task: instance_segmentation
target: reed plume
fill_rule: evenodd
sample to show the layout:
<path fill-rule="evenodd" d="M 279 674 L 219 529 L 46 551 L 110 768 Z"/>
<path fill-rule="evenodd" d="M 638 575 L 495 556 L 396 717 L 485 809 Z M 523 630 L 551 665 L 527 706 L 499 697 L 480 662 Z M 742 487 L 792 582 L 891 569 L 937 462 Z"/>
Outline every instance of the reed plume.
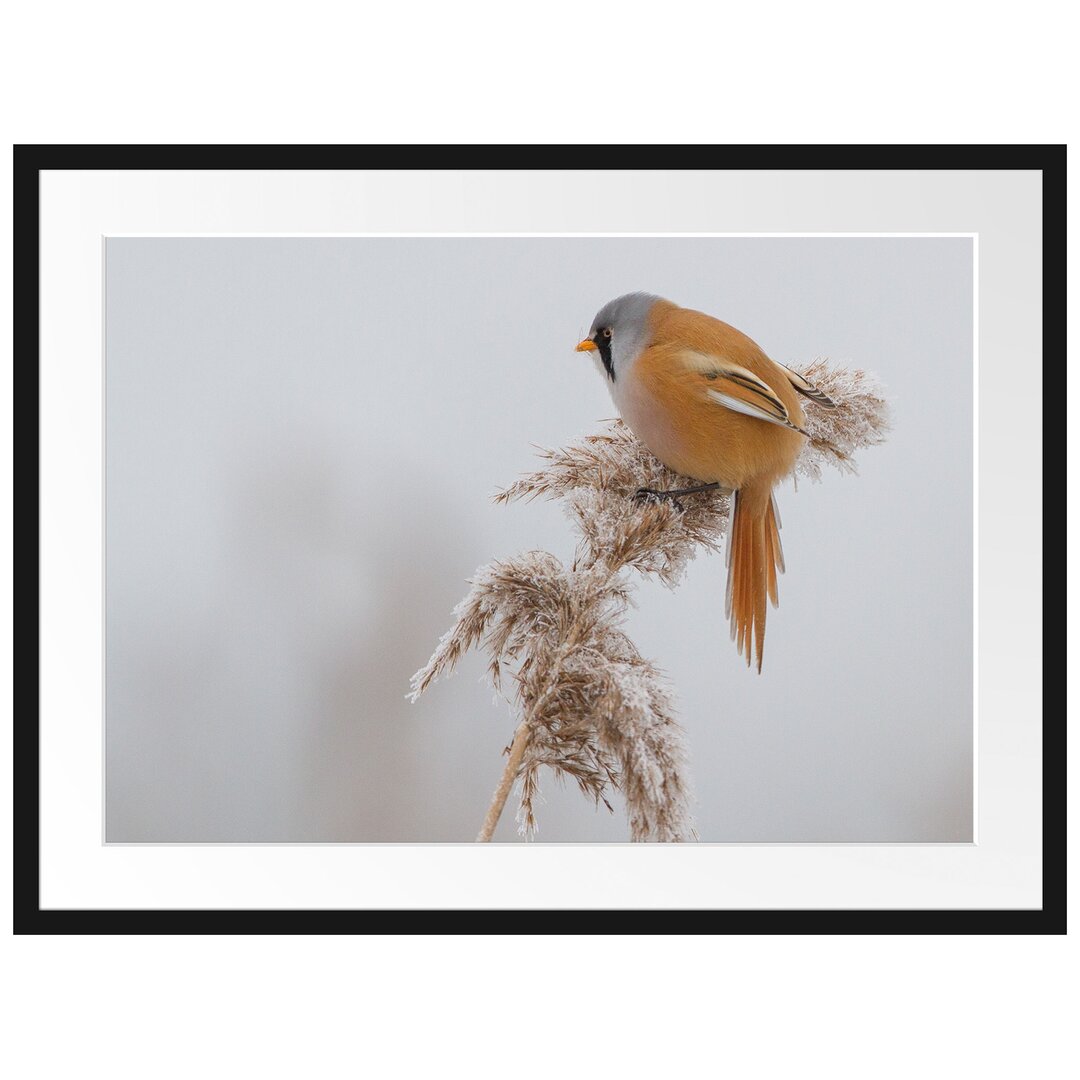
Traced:
<path fill-rule="evenodd" d="M 612 809 L 610 799 L 617 790 L 625 800 L 631 840 L 672 842 L 694 838 L 686 740 L 675 716 L 672 692 L 659 669 L 640 654 L 621 626 L 629 604 L 633 572 L 654 576 L 673 589 L 697 552 L 717 550 L 729 522 L 730 494 L 715 490 L 684 497 L 680 502 L 635 499 L 638 489 L 680 489 L 696 483 L 664 467 L 620 420 L 564 449 L 540 451 L 545 464 L 495 496 L 498 504 L 541 497 L 561 499 L 580 539 L 568 565 L 546 551 L 531 551 L 481 567 L 473 576 L 470 590 L 454 611 L 454 622 L 425 666 L 413 676 L 411 699 L 415 701 L 439 676 L 450 672 L 468 649 L 482 648 L 489 658 L 488 675 L 497 691 L 512 679 L 511 700 L 520 715 L 503 775 L 477 839 L 490 840 L 513 785 L 517 784 L 519 830 L 528 838 L 537 832 L 535 810 L 542 768 L 573 781 L 594 803 Z M 837 404 L 834 409 L 806 406 L 806 431 L 810 436 L 795 468 L 798 474 L 818 481 L 826 464 L 853 473 L 855 451 L 883 442 L 889 424 L 885 401 L 871 376 L 816 360 L 799 371 Z"/>

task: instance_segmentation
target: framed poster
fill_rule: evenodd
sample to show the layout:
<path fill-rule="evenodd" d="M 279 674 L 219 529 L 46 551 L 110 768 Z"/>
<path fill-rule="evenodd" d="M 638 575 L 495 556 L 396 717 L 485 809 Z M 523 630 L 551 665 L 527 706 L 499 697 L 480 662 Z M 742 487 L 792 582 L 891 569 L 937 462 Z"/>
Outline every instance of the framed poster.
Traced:
<path fill-rule="evenodd" d="M 724 170 L 722 147 L 686 148 L 681 170 L 639 170 L 615 147 L 602 170 L 577 169 L 573 147 L 19 147 L 16 158 L 20 353 L 40 355 L 40 608 L 19 615 L 41 619 L 39 732 L 18 728 L 19 930 L 377 931 L 405 911 L 416 930 L 500 929 L 516 909 L 551 913 L 533 925 L 589 930 L 707 928 L 789 931 L 1051 931 L 1063 929 L 1063 895 L 1045 853 L 1064 843 L 1045 801 L 1063 797 L 1058 731 L 1041 726 L 1041 577 L 1040 522 L 1016 529 L 1017 501 L 1041 476 L 1040 379 L 1011 379 L 1019 350 L 1033 375 L 1064 320 L 1046 287 L 1063 268 L 1062 242 L 1043 224 L 1064 201 L 1062 147 L 743 147 L 740 171 Z M 740 543 L 738 501 L 749 507 L 756 473 L 734 480 L 669 445 L 623 390 L 648 346 L 700 358 L 692 378 L 755 463 L 790 445 Z M 426 690 L 425 663 L 456 618 L 459 634 L 443 639 L 464 677 Z M 543 501 L 492 506 L 496 490 Z M 670 430 L 694 428 L 678 397 Z M 478 679 L 497 671 L 501 702 Z"/>

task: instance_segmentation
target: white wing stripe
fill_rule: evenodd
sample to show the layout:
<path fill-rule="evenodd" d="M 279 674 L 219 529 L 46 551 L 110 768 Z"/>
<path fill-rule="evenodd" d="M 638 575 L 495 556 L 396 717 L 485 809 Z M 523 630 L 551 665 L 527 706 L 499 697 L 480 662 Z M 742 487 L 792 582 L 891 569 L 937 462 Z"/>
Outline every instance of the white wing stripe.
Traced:
<path fill-rule="evenodd" d="M 759 407 L 713 389 L 708 389 L 706 393 L 708 397 L 732 411 L 748 416 L 766 421 L 784 427 L 794 427 L 788 421 L 774 416 Z"/>

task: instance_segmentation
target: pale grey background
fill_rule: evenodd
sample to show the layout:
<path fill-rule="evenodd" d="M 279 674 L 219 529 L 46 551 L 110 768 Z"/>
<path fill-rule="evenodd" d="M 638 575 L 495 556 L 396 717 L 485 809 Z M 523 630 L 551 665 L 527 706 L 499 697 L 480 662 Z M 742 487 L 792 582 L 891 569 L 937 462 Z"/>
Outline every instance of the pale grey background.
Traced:
<path fill-rule="evenodd" d="M 972 241 L 964 239 L 114 239 L 107 246 L 107 840 L 113 841 L 472 840 L 499 772 L 513 718 L 479 682 L 477 658 L 414 707 L 403 700 L 409 676 L 427 657 L 477 564 L 531 546 L 568 554 L 572 532 L 553 504 L 492 508 L 486 496 L 535 463 L 529 443 L 561 444 L 614 412 L 596 371 L 571 349 L 604 299 L 642 287 L 734 322 L 783 362 L 823 355 L 873 369 L 886 381 L 897 424 L 888 444 L 862 454 L 860 475 L 780 490 L 788 571 L 770 624 L 765 676 L 752 675 L 737 659 L 723 622 L 723 557 L 700 559 L 676 593 L 644 582 L 629 631 L 671 675 L 691 742 L 701 838 L 716 841 L 962 841 L 971 839 Z M 541 840 L 625 840 L 625 822 L 548 783 Z"/>

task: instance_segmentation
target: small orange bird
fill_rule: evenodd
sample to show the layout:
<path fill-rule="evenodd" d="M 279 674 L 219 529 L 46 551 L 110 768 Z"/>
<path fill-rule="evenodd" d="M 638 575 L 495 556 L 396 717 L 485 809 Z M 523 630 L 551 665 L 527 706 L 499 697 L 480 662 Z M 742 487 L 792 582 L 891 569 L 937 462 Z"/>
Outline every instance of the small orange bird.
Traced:
<path fill-rule="evenodd" d="M 728 537 L 726 607 L 733 638 L 750 665 L 754 645 L 761 672 L 766 615 L 766 595 L 777 606 L 777 573 L 784 570 L 774 486 L 792 471 L 806 436 L 799 394 L 828 408 L 835 403 L 795 372 L 771 360 L 754 341 L 727 323 L 647 293 L 632 293 L 614 299 L 598 311 L 587 338 L 575 348 L 592 353 L 624 421 L 657 458 L 670 469 L 702 482 L 700 486 L 672 491 L 641 490 L 638 495 L 656 499 L 671 498 L 719 487 L 734 492 L 734 511 Z"/>

